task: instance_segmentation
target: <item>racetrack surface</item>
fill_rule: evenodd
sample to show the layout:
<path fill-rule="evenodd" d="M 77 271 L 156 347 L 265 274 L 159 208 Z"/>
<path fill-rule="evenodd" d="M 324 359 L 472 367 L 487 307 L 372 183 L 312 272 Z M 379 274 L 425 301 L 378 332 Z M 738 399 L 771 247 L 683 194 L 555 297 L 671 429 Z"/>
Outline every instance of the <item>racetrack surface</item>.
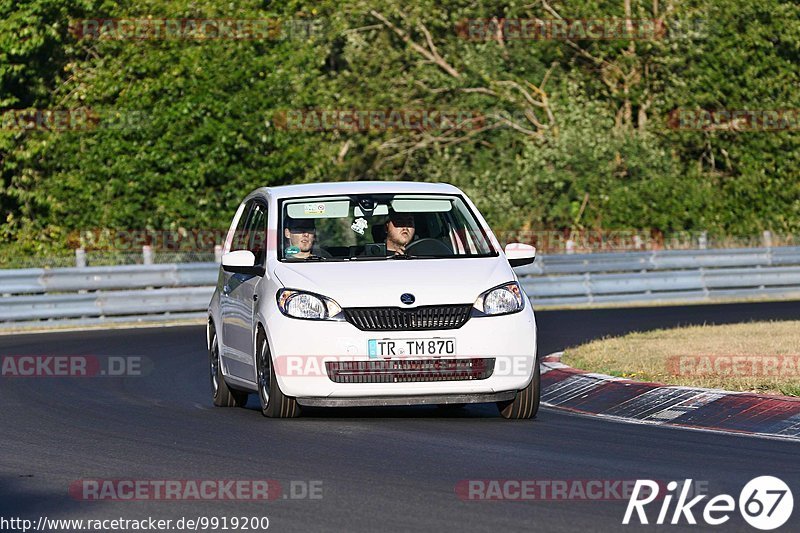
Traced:
<path fill-rule="evenodd" d="M 705 483 L 712 496 L 724 492 L 737 498 L 744 483 L 759 475 L 777 475 L 790 485 L 800 506 L 800 445 L 795 443 L 650 426 L 623 424 L 543 408 L 536 421 L 504 421 L 493 406 L 478 405 L 450 413 L 433 407 L 306 410 L 306 417 L 292 420 L 272 420 L 261 416 L 254 395 L 246 409 L 222 409 L 211 406 L 203 327 L 181 327 L 0 336 L 0 355 L 46 355 L 145 356 L 153 362 L 152 372 L 140 378 L 0 378 L 0 445 L 0 516 L 31 518 L 153 518 L 269 516 L 272 531 L 583 531 L 654 530 L 654 526 L 620 526 L 627 501 L 461 501 L 454 490 L 459 481 L 474 479 L 623 480 L 642 478 L 666 481 L 690 478 Z M 537 312 L 542 355 L 600 336 L 675 325 L 800 318 L 800 304 L 795 302 Z M 171 480 L 204 479 L 274 479 L 287 489 L 291 481 L 322 481 L 322 499 L 280 500 L 265 502 L 219 501 L 78 501 L 67 494 L 71 482 L 87 478 Z M 725 526 L 669 526 L 668 531 L 755 531 L 735 512 Z M 800 511 L 796 511 L 782 531 L 800 531 Z M 655 519 L 660 503 L 648 506 L 651 521 Z"/>

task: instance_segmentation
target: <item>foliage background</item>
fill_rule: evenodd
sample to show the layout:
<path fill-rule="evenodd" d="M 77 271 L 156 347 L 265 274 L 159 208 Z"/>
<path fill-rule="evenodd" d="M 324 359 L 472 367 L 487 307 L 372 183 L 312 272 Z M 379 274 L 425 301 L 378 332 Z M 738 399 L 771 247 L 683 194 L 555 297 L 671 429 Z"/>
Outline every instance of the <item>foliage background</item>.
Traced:
<path fill-rule="evenodd" d="M 800 131 L 788 131 L 678 131 L 669 127 L 669 113 L 677 109 L 800 109 L 800 6 L 791 0 L 601 0 L 527 1 L 418 0 L 411 7 L 384 0 L 342 0 L 220 3 L 207 0 L 154 0 L 114 2 L 99 0 L 0 0 L 0 110 L 92 108 L 102 116 L 99 126 L 86 132 L 0 130 L 0 264 L 12 254 L 42 255 L 68 251 L 76 231 L 99 228 L 122 229 L 225 228 L 241 196 L 258 186 L 325 180 L 396 179 L 450 182 L 466 190 L 496 229 L 640 229 L 665 232 L 707 230 L 713 234 L 754 235 L 764 230 L 795 235 L 800 229 Z M 264 40 L 151 41 L 79 39 L 69 31 L 70 21 L 85 18 L 271 18 L 312 21 L 314 32 L 296 31 Z M 486 128 L 431 132 L 397 131 L 298 131 L 275 128 L 275 113 L 295 109 L 351 109 L 476 109 L 487 116 Z M 661 18 L 668 30 L 661 39 L 592 41 L 468 40 L 456 30 L 465 19 L 514 18 Z"/>

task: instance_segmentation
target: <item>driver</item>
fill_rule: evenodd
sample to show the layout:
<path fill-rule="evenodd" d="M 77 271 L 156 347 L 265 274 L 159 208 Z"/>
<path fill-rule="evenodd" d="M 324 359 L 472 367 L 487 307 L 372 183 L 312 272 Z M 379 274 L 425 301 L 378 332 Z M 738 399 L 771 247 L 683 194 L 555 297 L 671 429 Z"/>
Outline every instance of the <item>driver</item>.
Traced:
<path fill-rule="evenodd" d="M 406 246 L 413 240 L 415 233 L 415 222 L 413 214 L 409 213 L 400 213 L 392 211 L 385 225 L 387 237 L 386 238 L 386 245 L 387 255 L 400 255 L 405 254 Z"/>
<path fill-rule="evenodd" d="M 308 259 L 312 254 L 312 248 L 314 244 L 316 235 L 316 227 L 313 219 L 297 219 L 287 218 L 285 223 L 284 236 L 288 241 L 288 245 L 285 249 L 285 257 L 288 259 Z"/>

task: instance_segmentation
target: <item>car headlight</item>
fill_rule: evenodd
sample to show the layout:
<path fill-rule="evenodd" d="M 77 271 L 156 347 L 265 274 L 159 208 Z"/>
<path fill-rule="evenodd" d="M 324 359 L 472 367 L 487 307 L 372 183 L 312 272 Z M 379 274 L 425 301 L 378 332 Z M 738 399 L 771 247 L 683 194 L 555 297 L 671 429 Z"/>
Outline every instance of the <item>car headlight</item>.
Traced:
<path fill-rule="evenodd" d="M 524 298 L 519 284 L 515 282 L 511 282 L 491 289 L 481 294 L 475 302 L 473 307 L 472 316 L 491 316 L 509 314 L 517 312 L 523 309 L 524 305 Z"/>
<path fill-rule="evenodd" d="M 340 321 L 344 319 L 341 307 L 333 300 L 324 296 L 308 292 L 288 289 L 280 289 L 277 294 L 277 300 L 278 308 L 284 315 L 295 318 L 314 320 L 329 320 Z"/>

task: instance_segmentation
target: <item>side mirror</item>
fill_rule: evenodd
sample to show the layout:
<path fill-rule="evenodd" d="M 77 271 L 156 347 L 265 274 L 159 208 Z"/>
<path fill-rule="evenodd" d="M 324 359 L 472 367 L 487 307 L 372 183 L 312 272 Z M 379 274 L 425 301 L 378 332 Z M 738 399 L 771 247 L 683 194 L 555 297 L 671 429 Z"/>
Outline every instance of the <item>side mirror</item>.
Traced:
<path fill-rule="evenodd" d="M 263 267 L 255 266 L 255 256 L 250 250 L 237 250 L 222 255 L 222 269 L 229 272 L 252 275 L 263 275 L 264 271 Z"/>
<path fill-rule="evenodd" d="M 536 248 L 533 246 L 521 243 L 508 243 L 504 250 L 506 257 L 512 267 L 516 267 L 534 263 L 536 252 Z"/>

